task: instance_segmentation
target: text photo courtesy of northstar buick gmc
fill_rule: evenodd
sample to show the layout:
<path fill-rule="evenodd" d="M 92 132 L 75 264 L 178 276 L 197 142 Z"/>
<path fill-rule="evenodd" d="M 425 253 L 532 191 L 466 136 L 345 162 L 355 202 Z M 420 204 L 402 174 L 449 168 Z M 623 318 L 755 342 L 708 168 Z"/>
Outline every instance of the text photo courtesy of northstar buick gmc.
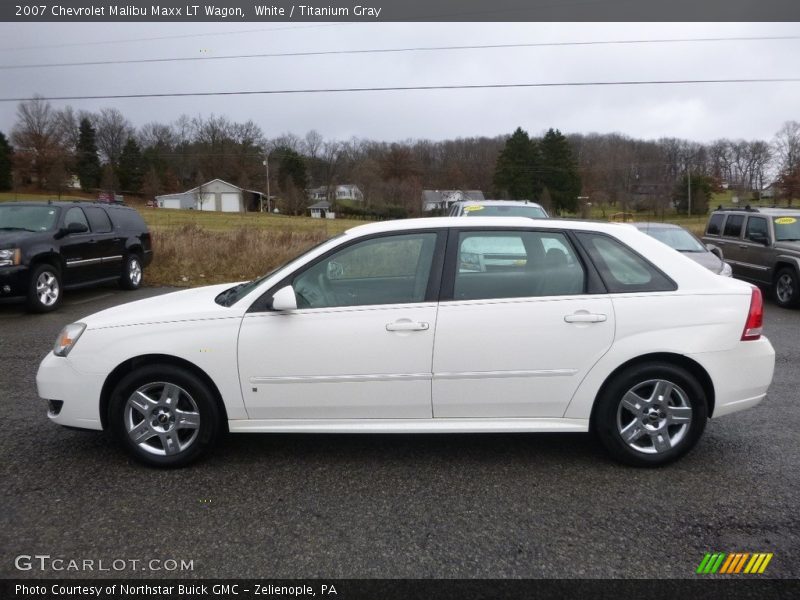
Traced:
<path fill-rule="evenodd" d="M 251 282 L 181 291 L 104 310 L 65 327 L 37 373 L 38 394 L 48 402 L 50 420 L 60 425 L 110 431 L 135 458 L 154 466 L 182 466 L 208 451 L 222 432 L 391 433 L 523 432 L 595 432 L 612 456 L 625 463 L 643 466 L 664 465 L 693 448 L 709 419 L 756 406 L 765 396 L 773 375 L 775 352 L 762 333 L 763 304 L 760 291 L 752 285 L 714 273 L 629 225 L 525 218 L 446 217 L 377 223 L 359 226 L 325 242 L 273 272 Z"/>

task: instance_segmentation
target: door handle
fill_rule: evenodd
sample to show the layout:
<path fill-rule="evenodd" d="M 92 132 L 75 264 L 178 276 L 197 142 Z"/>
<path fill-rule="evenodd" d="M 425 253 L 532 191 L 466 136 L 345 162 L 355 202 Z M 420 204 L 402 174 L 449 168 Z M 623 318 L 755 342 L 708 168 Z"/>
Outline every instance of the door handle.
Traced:
<path fill-rule="evenodd" d="M 423 331 L 429 329 L 429 323 L 425 322 L 415 322 L 408 320 L 399 320 L 394 322 L 386 324 L 386 330 L 391 332 L 396 331 Z"/>
<path fill-rule="evenodd" d="M 568 323 L 592 323 L 605 322 L 607 319 L 607 315 L 603 314 L 597 314 L 582 312 L 564 316 L 564 321 Z"/>
<path fill-rule="evenodd" d="M 740 244 L 739 247 L 741 249 L 747 249 L 748 247 L 749 246 L 745 245 Z"/>

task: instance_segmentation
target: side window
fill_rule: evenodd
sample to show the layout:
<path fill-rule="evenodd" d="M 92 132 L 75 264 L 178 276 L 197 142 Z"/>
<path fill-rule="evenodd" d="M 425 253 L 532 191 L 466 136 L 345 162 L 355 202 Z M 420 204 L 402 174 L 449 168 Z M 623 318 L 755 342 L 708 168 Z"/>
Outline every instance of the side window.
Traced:
<path fill-rule="evenodd" d="M 106 233 L 111 232 L 112 228 L 110 220 L 106 212 L 102 208 L 96 207 L 87 207 L 85 211 L 87 217 L 92 231 L 96 233 Z"/>
<path fill-rule="evenodd" d="M 707 235 L 720 235 L 722 228 L 722 224 L 724 220 L 724 214 L 720 213 L 717 213 L 712 215 L 709 221 L 706 232 Z"/>
<path fill-rule="evenodd" d="M 625 245 L 612 237 L 600 234 L 578 232 L 576 234 L 591 257 L 610 293 L 670 291 L 677 289 L 674 283 L 654 266 Z"/>
<path fill-rule="evenodd" d="M 746 228 L 745 238 L 749 240 L 758 243 L 768 243 L 769 241 L 768 227 L 767 220 L 762 217 L 749 217 Z"/>
<path fill-rule="evenodd" d="M 455 300 L 531 297 L 581 294 L 584 290 L 585 274 L 570 243 L 561 232 L 508 231 L 468 231 L 459 233 L 458 248 L 453 294 Z"/>
<path fill-rule="evenodd" d="M 65 212 L 64 222 L 64 226 L 67 227 L 72 223 L 77 223 L 86 226 L 87 230 L 89 229 L 89 224 L 84 213 L 82 209 L 78 207 L 72 207 Z"/>
<path fill-rule="evenodd" d="M 293 284 L 299 308 L 320 308 L 421 302 L 425 299 L 436 243 L 437 233 L 427 233 L 387 236 L 363 241 L 352 245 L 316 263 L 295 278 Z"/>
<path fill-rule="evenodd" d="M 724 228 L 723 235 L 726 237 L 732 237 L 736 238 L 740 237 L 741 232 L 744 219 L 744 215 L 728 215 Z"/>

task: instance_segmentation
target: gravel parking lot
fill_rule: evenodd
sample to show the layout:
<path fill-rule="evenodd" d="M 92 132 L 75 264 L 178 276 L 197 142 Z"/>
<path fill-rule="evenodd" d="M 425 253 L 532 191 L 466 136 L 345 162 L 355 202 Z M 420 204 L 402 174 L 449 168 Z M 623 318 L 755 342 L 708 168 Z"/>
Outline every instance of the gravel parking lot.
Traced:
<path fill-rule="evenodd" d="M 777 350 L 776 375 L 767 400 L 758 408 L 710 422 L 698 448 L 681 462 L 660 470 L 631 469 L 612 463 L 589 435 L 245 435 L 227 436 L 211 458 L 183 471 L 160 471 L 137 465 L 103 433 L 74 431 L 51 425 L 35 390 L 35 372 L 62 325 L 111 305 L 168 291 L 152 288 L 123 293 L 111 287 L 69 294 L 58 313 L 28 316 L 18 304 L 0 304 L 0 532 L 0 577 L 112 576 L 123 577 L 165 575 L 142 569 L 108 573 L 17 571 L 13 559 L 20 554 L 46 554 L 67 559 L 193 560 L 193 571 L 170 575 L 200 577 L 482 577 L 690 577 L 706 551 L 775 552 L 767 573 L 772 577 L 800 577 L 800 388 L 798 382 L 800 311 L 785 311 L 767 303 L 764 329 Z"/>

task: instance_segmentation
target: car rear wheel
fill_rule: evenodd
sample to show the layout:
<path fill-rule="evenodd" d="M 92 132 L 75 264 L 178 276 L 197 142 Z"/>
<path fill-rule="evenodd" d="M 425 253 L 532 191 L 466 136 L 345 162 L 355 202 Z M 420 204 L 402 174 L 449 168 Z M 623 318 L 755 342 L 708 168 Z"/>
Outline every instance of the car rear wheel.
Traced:
<path fill-rule="evenodd" d="M 50 264 L 41 264 L 33 269 L 30 280 L 27 300 L 27 304 L 30 311 L 40 313 L 52 311 L 60 304 L 62 298 L 63 292 L 59 270 Z"/>
<path fill-rule="evenodd" d="M 119 442 L 138 460 L 148 465 L 160 467 L 177 467 L 184 466 L 197 459 L 212 446 L 218 435 L 221 423 L 219 410 L 213 395 L 204 382 L 186 370 L 171 366 L 154 366 L 141 368 L 125 376 L 114 389 L 109 406 L 109 421 L 112 432 Z"/>
<path fill-rule="evenodd" d="M 777 304 L 784 308 L 792 308 L 797 306 L 800 301 L 800 285 L 796 271 L 790 268 L 783 268 L 777 274 L 774 284 L 774 296 Z"/>
<path fill-rule="evenodd" d="M 125 262 L 120 280 L 120 286 L 124 289 L 129 290 L 133 290 L 137 289 L 141 286 L 143 278 L 143 269 L 141 260 L 137 254 L 130 254 Z"/>
<path fill-rule="evenodd" d="M 609 384 L 599 398 L 594 420 L 594 427 L 602 443 L 617 460 L 635 466 L 661 466 L 680 458 L 696 444 L 705 427 L 707 416 L 707 400 L 703 388 L 691 373 L 676 364 L 654 362 L 634 366 L 621 372 Z"/>

